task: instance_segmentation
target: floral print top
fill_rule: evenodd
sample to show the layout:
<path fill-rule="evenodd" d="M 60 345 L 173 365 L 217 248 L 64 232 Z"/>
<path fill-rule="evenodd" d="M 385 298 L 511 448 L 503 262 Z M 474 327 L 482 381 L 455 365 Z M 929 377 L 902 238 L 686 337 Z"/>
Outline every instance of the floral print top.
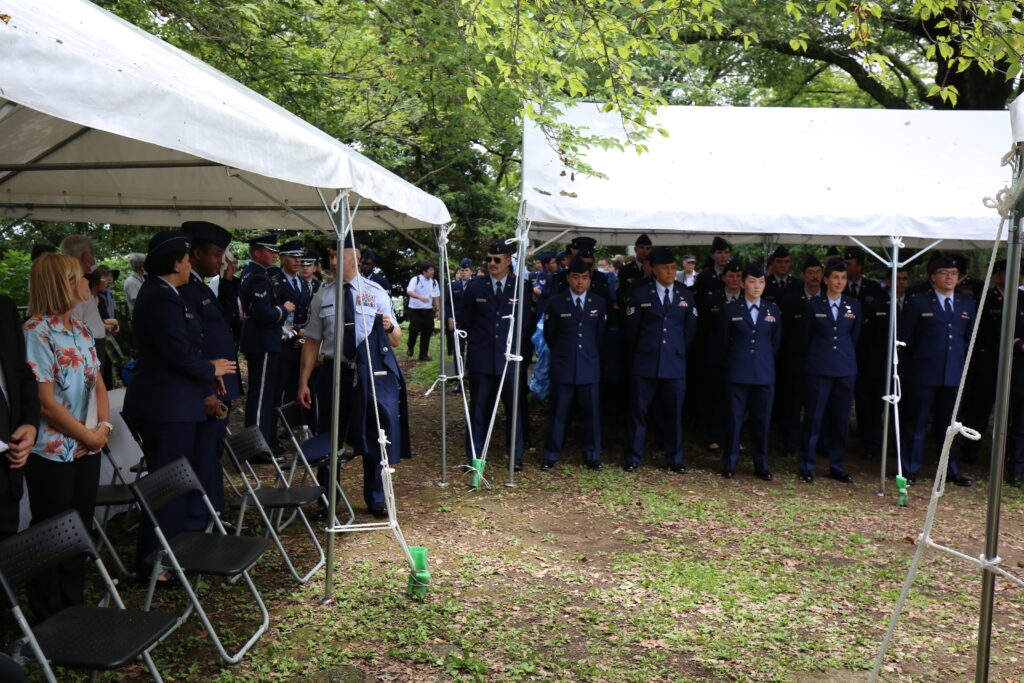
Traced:
<path fill-rule="evenodd" d="M 24 324 L 28 362 L 38 383 L 53 383 L 55 397 L 76 419 L 85 422 L 90 396 L 96 385 L 99 368 L 93 338 L 84 322 L 72 317 L 70 330 L 55 316 L 37 316 L 30 317 Z M 34 453 L 51 460 L 62 462 L 72 462 L 79 442 L 49 425 L 45 417 L 41 417 Z"/>

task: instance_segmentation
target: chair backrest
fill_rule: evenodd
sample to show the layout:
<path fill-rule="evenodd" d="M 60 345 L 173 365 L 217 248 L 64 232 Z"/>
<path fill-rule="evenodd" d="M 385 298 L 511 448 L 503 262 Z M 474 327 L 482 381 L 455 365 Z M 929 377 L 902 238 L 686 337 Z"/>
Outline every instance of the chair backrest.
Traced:
<path fill-rule="evenodd" d="M 225 446 L 229 449 L 231 454 L 240 460 L 246 460 L 263 455 L 273 457 L 272 450 L 267 443 L 257 425 L 251 425 L 236 433 L 225 437 Z"/>
<path fill-rule="evenodd" d="M 28 580 L 39 573 L 67 560 L 84 554 L 95 560 L 99 555 L 77 510 L 69 510 L 32 526 L 21 532 L 0 542 L 0 583 L 9 606 L 14 607 L 17 603 L 14 592 Z"/>
<path fill-rule="evenodd" d="M 304 415 L 303 408 L 295 400 L 282 405 L 278 409 L 285 426 L 288 431 L 298 437 L 296 431 L 300 426 L 304 424 Z"/>
<path fill-rule="evenodd" d="M 186 457 L 181 457 L 153 471 L 131 484 L 130 487 L 141 507 L 147 512 L 154 524 L 157 524 L 155 514 L 171 502 L 191 492 L 206 494 Z"/>

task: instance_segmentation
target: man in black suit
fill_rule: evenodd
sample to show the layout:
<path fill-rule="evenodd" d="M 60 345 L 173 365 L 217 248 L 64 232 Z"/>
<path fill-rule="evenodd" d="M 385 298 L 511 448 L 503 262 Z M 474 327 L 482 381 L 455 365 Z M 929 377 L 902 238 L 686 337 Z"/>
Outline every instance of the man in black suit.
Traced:
<path fill-rule="evenodd" d="M 0 380 L 0 457 L 0 539 L 15 535 L 19 525 L 19 504 L 23 488 L 23 467 L 35 443 L 40 414 L 38 388 L 32 371 L 26 362 L 25 340 L 16 306 L 10 298 L 0 295 Z"/>

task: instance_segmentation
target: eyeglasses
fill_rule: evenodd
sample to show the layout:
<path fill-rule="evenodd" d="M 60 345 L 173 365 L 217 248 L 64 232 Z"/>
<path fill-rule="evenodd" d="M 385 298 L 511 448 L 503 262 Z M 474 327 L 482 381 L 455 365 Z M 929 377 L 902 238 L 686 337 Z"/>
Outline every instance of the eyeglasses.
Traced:
<path fill-rule="evenodd" d="M 492 263 L 502 263 L 505 257 L 501 256 L 488 256 L 487 258 L 487 262 Z"/>
<path fill-rule="evenodd" d="M 947 269 L 940 270 L 936 270 L 933 274 L 946 277 L 958 277 L 958 270 L 952 269 L 953 270 Z"/>

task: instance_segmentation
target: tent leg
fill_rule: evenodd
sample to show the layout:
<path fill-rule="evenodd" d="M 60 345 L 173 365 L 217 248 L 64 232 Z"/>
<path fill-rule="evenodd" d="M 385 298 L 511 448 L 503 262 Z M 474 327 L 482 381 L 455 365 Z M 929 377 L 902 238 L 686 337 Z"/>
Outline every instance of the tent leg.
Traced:
<path fill-rule="evenodd" d="M 451 303 L 448 293 L 448 283 L 450 276 L 446 249 L 441 243 L 441 236 L 439 233 L 438 246 L 439 259 L 438 266 L 438 271 L 441 282 L 441 332 L 439 340 L 439 363 L 441 376 L 440 411 L 439 415 L 441 430 L 441 479 L 438 485 L 442 487 L 448 487 L 447 472 L 446 404 L 447 385 L 446 360 L 446 350 L 447 322 L 445 312 Z M 442 227 L 442 232 L 446 229 Z"/>
<path fill-rule="evenodd" d="M 994 427 L 989 476 L 985 550 L 982 559 L 988 561 L 998 557 L 999 528 L 1010 387 L 1009 371 L 1013 352 L 1013 343 L 1016 318 L 1022 244 L 1020 209 L 1019 204 L 1011 214 L 1009 241 L 1007 247 L 1007 259 L 1002 317 L 1000 352 L 998 363 Z M 977 645 L 976 670 L 975 680 L 980 683 L 988 680 L 991 651 L 991 636 L 994 602 L 995 576 L 993 572 L 983 569 Z M 1024 182 L 1021 178 L 1021 165 L 1024 155 L 1018 150 L 1015 177 L 1015 183 Z"/>
<path fill-rule="evenodd" d="M 897 299 L 896 295 L 897 277 L 897 272 L 900 266 L 899 259 L 899 248 L 900 244 L 898 238 L 893 237 L 890 258 L 890 273 L 891 281 L 889 296 L 890 300 L 887 338 L 886 391 L 891 395 L 895 393 L 893 386 L 893 363 L 895 351 L 897 323 Z M 877 495 L 882 498 L 885 494 L 888 448 L 889 426 L 890 416 L 894 413 L 891 402 L 883 400 L 883 412 L 882 439 L 880 455 L 880 484 Z"/>
<path fill-rule="evenodd" d="M 512 412 L 511 416 L 509 448 L 509 477 L 505 487 L 515 487 L 514 477 L 515 473 L 517 438 L 523 438 L 516 428 L 520 411 L 520 390 L 523 361 L 522 359 L 523 313 L 526 303 L 524 299 L 527 268 L 526 259 L 526 240 L 529 230 L 528 224 L 520 218 L 517 229 L 517 235 L 518 243 L 517 254 L 519 272 L 516 279 L 516 297 L 515 320 L 510 323 L 514 326 L 513 354 L 519 359 L 515 361 Z"/>

